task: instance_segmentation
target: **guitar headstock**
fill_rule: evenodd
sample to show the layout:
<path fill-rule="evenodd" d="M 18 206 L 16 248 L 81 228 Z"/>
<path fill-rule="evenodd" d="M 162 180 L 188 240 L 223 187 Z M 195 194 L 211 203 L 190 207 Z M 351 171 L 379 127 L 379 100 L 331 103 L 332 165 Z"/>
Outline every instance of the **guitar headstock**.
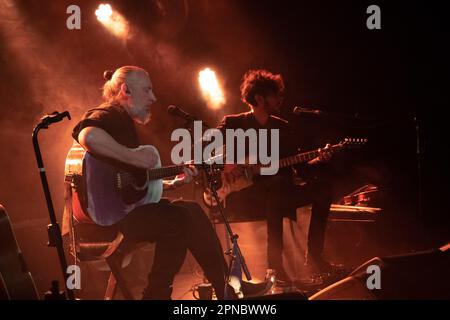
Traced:
<path fill-rule="evenodd" d="M 340 142 L 339 145 L 343 147 L 357 147 L 366 145 L 368 141 L 368 139 L 364 138 L 346 138 Z"/>

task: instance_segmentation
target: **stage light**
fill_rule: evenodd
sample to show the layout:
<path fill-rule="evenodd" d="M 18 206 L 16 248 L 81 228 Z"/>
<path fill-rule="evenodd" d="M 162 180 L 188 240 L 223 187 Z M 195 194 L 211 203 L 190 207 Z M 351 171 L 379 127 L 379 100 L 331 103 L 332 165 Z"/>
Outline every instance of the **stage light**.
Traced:
<path fill-rule="evenodd" d="M 95 12 L 96 15 L 98 20 L 101 22 L 106 22 L 111 19 L 112 13 L 113 13 L 112 8 L 109 4 L 100 4 L 98 8 Z"/>
<path fill-rule="evenodd" d="M 129 26 L 127 20 L 118 12 L 112 8 L 110 4 L 100 4 L 98 8 L 95 12 L 98 20 L 112 33 L 116 36 L 122 39 L 128 38 L 129 32 Z"/>
<path fill-rule="evenodd" d="M 198 78 L 201 90 L 206 101 L 208 106 L 213 109 L 217 109 L 221 107 L 225 103 L 225 99 L 223 91 L 214 71 L 209 68 L 205 68 L 199 72 L 199 76 Z"/>

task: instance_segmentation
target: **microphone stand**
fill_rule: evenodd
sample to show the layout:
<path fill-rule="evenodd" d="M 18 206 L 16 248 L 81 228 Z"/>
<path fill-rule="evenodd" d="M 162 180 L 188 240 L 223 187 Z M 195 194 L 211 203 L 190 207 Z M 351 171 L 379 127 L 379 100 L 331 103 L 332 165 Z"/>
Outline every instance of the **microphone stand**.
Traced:
<path fill-rule="evenodd" d="M 232 245 L 231 249 L 227 250 L 225 254 L 231 257 L 229 268 L 227 272 L 225 284 L 225 293 L 230 277 L 230 273 L 233 263 L 236 258 L 240 260 L 245 277 L 249 282 L 252 278 L 244 257 L 238 243 L 239 234 L 234 233 L 224 211 L 224 208 L 217 193 L 216 186 L 216 182 L 211 175 L 209 170 L 214 170 L 214 164 L 208 164 L 203 160 L 201 165 L 206 177 L 207 183 L 209 186 L 212 195 L 217 204 L 219 213 L 224 223 L 230 241 Z M 186 121 L 185 126 L 192 136 L 192 125 L 193 121 Z M 209 129 L 210 128 L 207 124 L 202 122 L 204 127 Z M 232 253 L 234 248 L 234 254 Z"/>
<path fill-rule="evenodd" d="M 52 201 L 49 187 L 43 162 L 38 140 L 38 134 L 41 129 L 48 129 L 49 125 L 55 122 L 58 122 L 62 120 L 66 117 L 70 120 L 70 115 L 67 111 L 62 113 L 57 112 L 42 118 L 40 123 L 37 124 L 33 131 L 32 138 L 35 154 L 42 184 L 47 204 L 50 219 L 50 223 L 47 227 L 48 236 L 49 240 L 47 244 L 50 247 L 56 247 L 61 268 L 66 285 L 68 276 L 66 272 L 67 268 L 67 262 L 65 257 L 61 231 L 58 223 L 56 217 Z M 75 298 L 73 290 L 66 288 L 67 296 L 68 300 L 74 300 Z M 56 281 L 52 281 L 52 293 L 57 294 L 58 289 Z"/>

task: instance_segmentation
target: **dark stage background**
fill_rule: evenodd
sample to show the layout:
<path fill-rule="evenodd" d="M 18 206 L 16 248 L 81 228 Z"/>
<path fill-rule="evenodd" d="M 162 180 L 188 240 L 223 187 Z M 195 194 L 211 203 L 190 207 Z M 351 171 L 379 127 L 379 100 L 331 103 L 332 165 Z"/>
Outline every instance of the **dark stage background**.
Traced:
<path fill-rule="evenodd" d="M 55 250 L 45 247 L 48 216 L 31 143 L 31 132 L 40 117 L 55 110 L 69 110 L 74 120 L 61 122 L 42 132 L 40 140 L 54 202 L 59 218 L 63 208 L 63 185 L 64 159 L 72 141 L 69 133 L 83 112 L 101 103 L 102 71 L 125 65 L 138 65 L 149 70 L 159 102 L 153 107 L 153 122 L 139 129 L 145 142 L 155 144 L 160 150 L 167 164 L 170 160 L 170 133 L 183 123 L 166 114 L 167 105 L 176 104 L 214 126 L 225 114 L 247 111 L 239 99 L 239 84 L 243 73 L 250 68 L 265 68 L 284 76 L 287 88 L 283 116 L 291 121 L 306 146 L 317 147 L 328 141 L 333 142 L 348 134 L 368 137 L 371 141 L 365 151 L 337 159 L 338 174 L 336 199 L 369 181 L 386 190 L 389 210 L 384 235 L 386 252 L 394 253 L 440 245 L 448 238 L 449 223 L 448 186 L 449 171 L 445 151 L 447 147 L 448 70 L 444 65 L 448 57 L 448 34 L 444 28 L 444 12 L 435 4 L 419 5 L 404 1 L 230 1 L 184 0 L 108 1 L 130 21 L 131 37 L 125 41 L 115 38 L 97 21 L 94 12 L 100 1 L 77 0 L 73 1 L 0 0 L 0 168 L 0 201 L 8 210 L 26 258 L 42 292 L 59 272 Z M 222 109 L 213 111 L 206 106 L 197 84 L 197 72 L 205 66 L 213 67 L 223 83 L 227 101 Z M 296 117 L 290 112 L 295 105 L 320 108 L 325 111 L 358 116 L 359 120 L 340 122 L 309 116 Z M 415 117 L 419 120 L 423 166 L 423 211 L 418 210 L 418 196 Z M 366 8 L 372 4 L 381 6 L 382 30 L 368 30 Z M 72 4 L 80 6 L 82 19 L 81 30 L 68 30 L 66 8 Z"/>

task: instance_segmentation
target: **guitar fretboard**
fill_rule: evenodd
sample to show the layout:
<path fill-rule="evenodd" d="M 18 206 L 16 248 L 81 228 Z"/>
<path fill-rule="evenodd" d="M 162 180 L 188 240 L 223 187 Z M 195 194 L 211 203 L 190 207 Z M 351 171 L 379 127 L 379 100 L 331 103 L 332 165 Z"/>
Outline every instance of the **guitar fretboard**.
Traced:
<path fill-rule="evenodd" d="M 313 159 L 318 157 L 320 154 L 319 149 L 311 151 L 303 153 L 302 153 L 292 156 L 287 157 L 279 160 L 278 164 L 279 168 L 282 168 L 290 166 L 301 163 L 307 162 L 313 160 Z M 338 146 L 339 145 L 335 145 L 330 147 L 330 152 L 333 152 Z M 257 166 L 260 167 L 264 167 L 261 165 Z"/>
<path fill-rule="evenodd" d="M 279 160 L 279 167 L 282 168 L 294 165 L 300 163 L 307 162 L 319 156 L 319 151 L 317 150 L 299 154 L 285 158 Z"/>
<path fill-rule="evenodd" d="M 148 176 L 148 180 L 154 180 L 163 179 L 169 177 L 174 176 L 181 173 L 186 165 L 175 165 L 147 170 Z M 136 182 L 135 179 L 131 173 L 126 171 L 122 171 L 117 173 L 117 185 L 119 189 L 126 187 Z"/>
<path fill-rule="evenodd" d="M 172 165 L 174 166 L 169 166 L 158 168 L 148 170 L 148 174 L 149 180 L 154 180 L 161 179 L 177 175 L 183 172 L 183 168 L 184 168 L 188 165 Z"/>

